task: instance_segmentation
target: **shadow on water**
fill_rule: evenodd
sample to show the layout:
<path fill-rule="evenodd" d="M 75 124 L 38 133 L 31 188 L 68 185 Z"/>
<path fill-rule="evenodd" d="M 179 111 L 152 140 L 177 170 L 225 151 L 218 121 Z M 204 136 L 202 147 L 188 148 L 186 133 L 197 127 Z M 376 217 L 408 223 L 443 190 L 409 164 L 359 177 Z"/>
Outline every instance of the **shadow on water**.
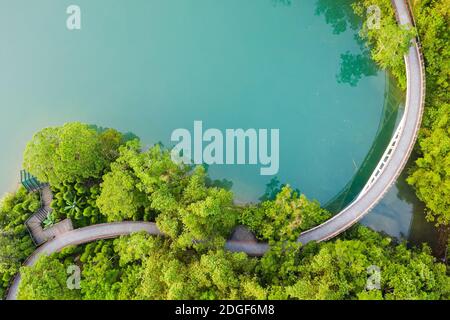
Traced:
<path fill-rule="evenodd" d="M 352 32 L 357 44 L 356 52 L 347 51 L 341 54 L 340 70 L 336 76 L 337 82 L 356 87 L 361 78 L 377 75 L 379 70 L 371 58 L 369 49 L 359 35 L 359 31 L 362 26 L 362 19 L 355 14 L 352 7 L 353 0 L 317 0 L 315 14 L 324 16 L 326 23 L 332 27 L 332 32 L 337 35 L 346 32 Z M 391 138 L 399 119 L 398 115 L 400 106 L 404 103 L 404 94 L 393 80 L 387 75 L 383 113 L 374 142 L 368 154 L 357 171 L 341 192 L 328 202 L 325 207 L 332 212 L 338 212 L 355 198 L 368 180 L 379 161 Z M 275 177 L 267 183 L 265 193 L 258 199 L 261 201 L 272 200 L 284 185 Z M 290 0 L 272 0 L 273 5 L 292 5 Z"/>
<path fill-rule="evenodd" d="M 281 189 L 287 185 L 288 184 L 282 184 L 278 178 L 279 177 L 274 177 L 266 184 L 266 188 L 264 193 L 259 199 L 261 202 L 275 199 L 277 194 L 281 191 Z M 292 190 L 298 194 L 300 194 L 300 190 L 296 188 Z"/>
<path fill-rule="evenodd" d="M 292 2 L 291 0 L 271 0 L 271 2 L 274 7 L 281 6 L 287 6 L 285 7 L 291 6 Z"/>
<path fill-rule="evenodd" d="M 233 182 L 231 180 L 225 179 L 211 179 L 208 174 L 207 174 L 206 179 L 206 185 L 210 187 L 213 187 L 222 188 L 229 191 L 231 190 L 233 186 Z M 210 165 L 204 163 L 202 166 L 205 168 L 206 172 L 206 173 L 208 173 Z"/>
<path fill-rule="evenodd" d="M 332 26 L 334 34 L 339 34 L 348 30 L 349 29 L 355 31 L 356 34 L 361 26 L 361 21 L 357 15 L 356 16 L 351 6 L 354 1 L 350 0 L 318 0 L 316 4 L 316 15 L 322 15 L 325 17 L 326 23 Z"/>
<path fill-rule="evenodd" d="M 134 140 L 140 140 L 140 139 L 137 135 L 132 132 L 124 132 L 126 133 L 122 133 L 122 138 L 123 142 L 126 142 Z M 112 128 L 104 127 L 94 124 L 89 124 L 88 127 L 92 129 L 93 129 L 99 133 L 102 133 L 106 131 L 111 129 Z"/>
<path fill-rule="evenodd" d="M 229 191 L 231 190 L 233 186 L 233 182 L 231 180 L 225 179 L 217 179 L 213 180 L 208 177 L 206 179 L 206 184 L 207 186 L 221 188 Z"/>
<path fill-rule="evenodd" d="M 357 85 L 360 80 L 364 77 L 373 76 L 377 75 L 378 71 L 378 67 L 376 65 L 370 57 L 368 50 L 365 50 L 360 53 L 354 54 L 349 51 L 345 53 L 341 54 L 341 59 L 340 72 L 336 76 L 338 82 L 348 84 L 353 87 Z"/>
<path fill-rule="evenodd" d="M 331 25 L 333 34 L 339 34 L 348 31 L 353 32 L 353 35 L 359 47 L 357 52 L 352 52 L 348 51 L 341 54 L 340 59 L 341 59 L 339 72 L 336 76 L 338 82 L 352 86 L 356 86 L 362 78 L 377 75 L 379 69 L 371 58 L 369 49 L 359 35 L 359 31 L 362 26 L 362 22 L 361 18 L 355 15 L 351 5 L 354 1 L 344 0 L 318 0 L 316 4 L 316 15 L 323 15 L 327 24 Z"/>
<path fill-rule="evenodd" d="M 333 34 L 339 34 L 345 32 L 352 32 L 355 39 L 358 44 L 356 52 L 347 51 L 341 54 L 340 72 L 335 76 L 338 82 L 352 86 L 356 86 L 362 78 L 376 75 L 379 69 L 370 57 L 370 52 L 364 41 L 360 38 L 358 33 L 362 26 L 362 19 L 355 14 L 352 7 L 353 0 L 317 0 L 315 14 L 325 16 L 325 22 L 331 26 Z M 404 103 L 404 94 L 398 87 L 395 81 L 387 75 L 384 102 L 383 112 L 374 141 L 366 157 L 353 176 L 341 192 L 328 202 L 325 207 L 332 212 L 337 213 L 354 199 L 367 182 L 382 156 L 391 138 L 399 119 L 399 109 Z"/>

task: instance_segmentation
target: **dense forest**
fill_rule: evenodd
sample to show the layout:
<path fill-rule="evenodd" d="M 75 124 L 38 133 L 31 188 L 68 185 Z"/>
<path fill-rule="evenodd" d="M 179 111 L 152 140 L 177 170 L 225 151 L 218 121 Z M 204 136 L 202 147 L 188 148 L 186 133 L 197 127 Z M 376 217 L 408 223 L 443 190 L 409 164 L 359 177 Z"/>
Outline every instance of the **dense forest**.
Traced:
<path fill-rule="evenodd" d="M 144 151 L 137 139 L 128 140 L 117 131 L 110 129 L 105 130 L 78 123 L 70 123 L 60 127 L 45 129 L 35 135 L 25 151 L 25 167 L 43 181 L 51 181 L 55 195 L 52 214 L 54 223 L 69 216 L 78 227 L 101 222 L 130 220 L 155 221 L 166 237 L 156 237 L 141 233 L 106 241 L 99 241 L 74 248 L 68 248 L 49 257 L 43 255 L 34 267 L 23 267 L 19 293 L 20 299 L 292 299 L 448 299 L 450 295 L 450 281 L 445 264 L 438 263 L 427 246 L 413 249 L 361 226 L 355 227 L 331 242 L 302 246 L 295 241 L 300 233 L 328 219 L 332 215 L 314 202 L 285 185 L 275 197 L 256 205 L 234 206 L 232 193 L 210 181 L 204 166 L 190 167 L 173 163 L 169 151 L 158 145 Z M 9 222 L 3 229 L 19 229 L 9 237 L 2 237 L 2 273 L 5 287 L 33 246 L 22 225 L 26 215 L 38 206 L 36 196 L 21 189 L 14 195 L 8 196 L 2 203 L 1 210 L 3 219 Z M 259 240 L 269 241 L 271 250 L 260 258 L 249 257 L 243 253 L 232 253 L 224 250 L 224 243 L 237 225 L 246 225 Z M 81 290 L 70 290 L 67 286 L 67 267 L 77 265 L 81 270 Z M 378 288 L 367 290 L 371 267 L 381 271 Z M 17 253 L 15 245 L 18 241 L 27 250 L 16 256 L 7 252 Z M 84 149 L 81 154 L 78 147 L 81 142 Z M 47 153 L 47 158 L 39 158 L 42 153 Z M 9 226 L 17 215 L 14 226 Z"/>
<path fill-rule="evenodd" d="M 446 299 L 450 298 L 450 282 L 446 272 L 446 266 L 435 262 L 428 248 L 409 250 L 404 244 L 396 245 L 391 240 L 363 227 L 357 227 L 338 239 L 322 244 L 309 244 L 302 248 L 292 242 L 287 245 L 273 239 L 271 251 L 260 259 L 252 258 L 243 253 L 232 253 L 224 251 L 221 247 L 195 248 L 182 248 L 178 245 L 179 237 L 154 237 L 141 233 L 113 240 L 95 242 L 82 247 L 68 249 L 49 257 L 42 257 L 34 267 L 23 268 L 19 298 L 24 299 Z M 69 290 L 66 285 L 67 267 L 74 264 L 81 266 L 81 290 Z M 381 269 L 380 289 L 367 290 L 368 272 L 371 267 Z"/>
<path fill-rule="evenodd" d="M 19 299 L 446 299 L 450 299 L 450 279 L 448 266 L 434 258 L 427 244 L 417 249 L 358 225 L 331 241 L 301 245 L 295 241 L 300 233 L 330 218 L 331 213 L 286 184 L 276 195 L 256 204 L 239 206 L 234 203 L 232 191 L 208 177 L 207 168 L 175 164 L 171 159 L 169 150 L 158 144 L 145 150 L 137 137 L 116 131 L 76 122 L 57 127 L 46 128 L 35 134 L 24 152 L 24 168 L 43 182 L 49 183 L 54 194 L 50 225 L 69 217 L 76 227 L 115 221 L 154 221 L 165 236 L 156 237 L 141 233 L 69 248 L 51 256 L 42 256 L 33 267 L 21 267 L 22 262 L 36 249 L 23 223 L 40 205 L 38 193 L 29 193 L 23 188 L 4 197 L 0 203 L 0 296 L 4 295 L 14 275 L 21 269 Z M 390 0 L 360 0 L 346 13 L 364 17 L 370 5 L 377 4 L 382 10 L 381 29 L 370 29 L 364 24 L 359 35 L 365 39 L 374 61 L 391 72 L 405 87 L 405 71 L 403 56 L 413 36 L 418 35 L 421 41 L 426 65 L 427 85 L 426 111 L 416 150 L 419 157 L 408 179 L 427 208 L 427 218 L 443 228 L 448 227 L 450 219 L 450 111 L 448 87 L 449 81 L 449 2 L 426 0 L 413 2 L 416 28 L 401 28 L 397 25 Z M 258 258 L 223 250 L 225 242 L 238 225 L 246 226 L 259 241 L 268 241 L 271 250 L 262 257 Z M 67 267 L 76 265 L 81 269 L 80 290 L 70 290 L 67 285 Z M 380 278 L 373 278 L 372 270 L 380 270 Z"/>

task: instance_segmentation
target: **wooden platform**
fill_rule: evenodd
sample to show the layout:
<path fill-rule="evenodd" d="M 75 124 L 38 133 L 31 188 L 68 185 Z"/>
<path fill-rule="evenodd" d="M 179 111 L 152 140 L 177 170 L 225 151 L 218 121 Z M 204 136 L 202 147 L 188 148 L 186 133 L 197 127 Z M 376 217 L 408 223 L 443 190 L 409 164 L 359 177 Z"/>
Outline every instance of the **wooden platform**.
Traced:
<path fill-rule="evenodd" d="M 57 236 L 67 232 L 73 230 L 72 220 L 66 219 L 56 224 L 49 228 L 45 229 L 43 227 L 43 222 L 47 217 L 49 213 L 51 213 L 52 209 L 50 205 L 53 199 L 53 194 L 49 186 L 50 185 L 44 185 L 39 189 L 41 201 L 41 206 L 25 223 L 35 244 L 38 246 L 56 237 Z"/>

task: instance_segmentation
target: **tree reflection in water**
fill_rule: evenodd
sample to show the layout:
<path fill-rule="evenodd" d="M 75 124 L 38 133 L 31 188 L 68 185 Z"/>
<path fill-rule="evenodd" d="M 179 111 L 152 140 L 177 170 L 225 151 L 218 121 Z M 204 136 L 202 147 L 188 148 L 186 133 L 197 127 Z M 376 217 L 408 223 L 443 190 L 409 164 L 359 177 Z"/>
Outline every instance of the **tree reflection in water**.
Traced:
<path fill-rule="evenodd" d="M 353 0 L 318 0 L 316 6 L 316 15 L 323 15 L 327 24 L 331 25 L 333 30 L 333 34 L 339 34 L 348 31 L 353 32 L 359 46 L 359 52 L 353 52 L 347 51 L 341 55 L 340 70 L 336 77 L 338 82 L 352 86 L 356 86 L 363 77 L 374 76 L 378 73 L 378 68 L 371 58 L 369 49 L 365 43 L 359 36 L 359 31 L 362 26 L 362 21 L 354 12 L 352 6 Z"/>

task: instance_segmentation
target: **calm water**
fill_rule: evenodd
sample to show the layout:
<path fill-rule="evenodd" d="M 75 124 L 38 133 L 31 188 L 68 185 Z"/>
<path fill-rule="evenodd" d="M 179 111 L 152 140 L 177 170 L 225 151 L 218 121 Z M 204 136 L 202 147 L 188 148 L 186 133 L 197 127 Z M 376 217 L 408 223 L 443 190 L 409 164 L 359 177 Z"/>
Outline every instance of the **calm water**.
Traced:
<path fill-rule="evenodd" d="M 66 27 L 66 8 L 74 1 L 52 0 L 31 1 L 18 0 L 12 1 L 0 0 L 0 109 L 1 113 L 0 142 L 2 149 L 0 160 L 0 192 L 11 190 L 16 184 L 24 147 L 34 132 L 44 127 L 71 121 L 82 121 L 137 134 L 147 146 L 160 141 L 169 146 L 171 132 L 178 127 L 192 129 L 194 120 L 202 120 L 206 128 L 280 128 L 280 171 L 276 177 L 259 176 L 259 166 L 210 166 L 211 177 L 230 181 L 238 201 L 257 201 L 267 191 L 271 192 L 282 183 L 289 183 L 307 195 L 337 210 L 351 199 L 360 189 L 390 137 L 403 102 L 394 82 L 375 67 L 356 35 L 360 22 L 352 15 L 350 7 L 334 1 L 216 0 L 136 0 L 127 2 L 115 0 L 77 1 L 82 13 L 82 31 L 69 31 Z M 393 217 L 399 226 L 388 223 L 381 230 L 405 231 L 409 222 Z M 367 219 L 380 216 L 376 212 Z"/>
<path fill-rule="evenodd" d="M 425 242 L 432 248 L 434 253 L 442 257 L 442 244 L 439 244 L 439 235 L 437 230 L 432 223 L 426 221 L 425 216 L 425 206 L 415 195 L 413 188 L 405 182 L 409 168 L 413 163 L 414 159 L 410 159 L 409 163 L 395 184 L 388 192 L 381 201 L 362 221 L 362 223 L 378 231 L 381 231 L 402 240 L 407 240 L 410 245 L 417 246 Z"/>

